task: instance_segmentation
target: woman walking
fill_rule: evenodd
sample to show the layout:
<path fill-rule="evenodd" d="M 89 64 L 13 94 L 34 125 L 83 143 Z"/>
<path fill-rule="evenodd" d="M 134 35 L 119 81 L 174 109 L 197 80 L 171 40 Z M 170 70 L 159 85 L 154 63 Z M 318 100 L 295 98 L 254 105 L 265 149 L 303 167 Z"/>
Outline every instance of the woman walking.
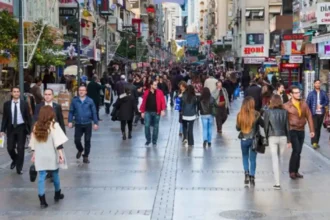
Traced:
<path fill-rule="evenodd" d="M 193 128 L 194 122 L 197 117 L 198 109 L 198 103 L 197 98 L 195 94 L 194 87 L 191 85 L 189 85 L 186 90 L 183 94 L 181 102 L 182 121 L 183 129 L 183 142 L 184 144 L 188 142 L 188 147 L 193 147 L 194 143 L 193 132 Z"/>
<path fill-rule="evenodd" d="M 179 93 L 177 98 L 179 98 L 179 100 L 178 100 L 180 104 L 179 107 L 180 105 L 179 110 L 180 108 L 179 113 L 179 122 L 180 126 L 179 131 L 179 136 L 181 137 L 183 132 L 182 117 L 182 108 L 181 110 L 182 97 L 185 92 L 187 88 L 187 83 L 185 81 L 181 81 L 179 84 Z"/>
<path fill-rule="evenodd" d="M 45 181 L 47 172 L 52 172 L 53 181 L 55 189 L 55 194 L 54 199 L 56 202 L 65 197 L 61 192 L 60 184 L 59 169 L 59 164 L 64 162 L 63 148 L 63 144 L 69 140 L 64 133 L 60 126 L 55 120 L 55 114 L 52 107 L 48 106 L 43 106 L 40 110 L 38 120 L 35 124 L 31 137 L 30 144 L 29 144 L 33 152 L 32 158 L 32 162 L 34 162 L 36 170 L 39 172 L 38 188 L 38 192 L 40 203 L 41 208 L 45 208 L 48 207 L 45 196 Z"/>
<path fill-rule="evenodd" d="M 237 116 L 237 120 L 236 127 L 238 131 L 240 131 L 239 135 L 239 139 L 241 139 L 241 146 L 243 161 L 243 165 L 245 173 L 245 178 L 244 183 L 249 185 L 249 181 L 251 186 L 255 186 L 255 181 L 256 161 L 257 153 L 253 149 L 253 140 L 257 131 L 259 130 L 259 125 L 264 127 L 264 122 L 260 116 L 259 112 L 255 111 L 255 103 L 252 97 L 249 96 L 244 99 L 240 111 Z"/>
<path fill-rule="evenodd" d="M 199 102 L 199 107 L 203 128 L 203 147 L 205 148 L 208 143 L 209 148 L 210 146 L 211 148 L 212 131 L 213 123 L 214 119 L 212 110 L 215 108 L 216 104 L 215 100 L 211 95 L 209 88 L 206 87 L 202 89 L 201 98 Z"/>
<path fill-rule="evenodd" d="M 132 139 L 132 126 L 133 122 L 134 114 L 137 110 L 137 104 L 135 99 L 131 94 L 131 90 L 128 88 L 126 88 L 124 93 L 120 95 L 113 107 L 116 108 L 118 119 L 121 123 L 122 139 L 126 141 L 126 124 L 128 127 L 128 139 Z"/>
<path fill-rule="evenodd" d="M 264 112 L 264 125 L 265 135 L 268 140 L 269 146 L 271 153 L 272 157 L 273 169 L 275 182 L 274 189 L 280 189 L 280 173 L 279 158 L 283 153 L 286 147 L 287 146 L 291 147 L 290 141 L 289 126 L 288 119 L 288 115 L 286 110 L 282 109 L 282 100 L 280 95 L 273 95 L 270 101 L 269 109 Z"/>

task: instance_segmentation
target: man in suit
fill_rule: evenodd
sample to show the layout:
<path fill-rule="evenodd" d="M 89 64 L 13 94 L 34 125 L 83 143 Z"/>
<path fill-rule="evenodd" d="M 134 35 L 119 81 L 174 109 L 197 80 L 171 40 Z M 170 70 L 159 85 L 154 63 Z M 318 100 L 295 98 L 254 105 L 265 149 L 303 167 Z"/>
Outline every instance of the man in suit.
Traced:
<path fill-rule="evenodd" d="M 11 91 L 12 99 L 4 103 L 3 110 L 3 115 L 1 127 L 1 131 L 0 136 L 7 135 L 7 149 L 12 161 L 10 168 L 12 169 L 16 168 L 17 173 L 21 175 L 24 161 L 25 147 L 26 137 L 31 131 L 31 116 L 29 112 L 28 103 L 20 99 L 20 89 L 17 87 L 13 87 Z M 16 153 L 15 148 L 17 151 Z"/>
<path fill-rule="evenodd" d="M 97 75 L 94 75 L 91 82 L 88 84 L 87 89 L 87 96 L 93 100 L 96 108 L 97 116 L 98 120 L 101 121 L 99 115 L 100 97 L 100 93 L 103 88 L 105 88 L 105 86 L 103 86 L 98 83 L 99 81 L 99 79 Z"/>

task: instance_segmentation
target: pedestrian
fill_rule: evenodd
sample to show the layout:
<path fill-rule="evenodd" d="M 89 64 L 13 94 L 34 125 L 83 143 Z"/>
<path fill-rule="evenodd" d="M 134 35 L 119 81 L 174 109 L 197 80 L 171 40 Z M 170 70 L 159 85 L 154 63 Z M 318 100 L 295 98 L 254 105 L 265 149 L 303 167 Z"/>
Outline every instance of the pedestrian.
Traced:
<path fill-rule="evenodd" d="M 282 100 L 280 95 L 275 94 L 271 98 L 270 102 L 269 109 L 264 112 L 264 124 L 265 136 L 268 140 L 269 147 L 271 152 L 273 169 L 275 182 L 274 189 L 281 189 L 280 182 L 280 171 L 279 158 L 284 152 L 287 146 L 291 148 L 290 132 L 288 119 L 288 115 L 287 111 L 283 109 L 282 104 L 283 106 Z"/>
<path fill-rule="evenodd" d="M 244 70 L 243 73 L 243 75 L 241 79 L 241 84 L 243 92 L 245 93 L 245 90 L 249 87 L 251 79 L 250 75 L 248 70 Z"/>
<path fill-rule="evenodd" d="M 292 179 L 303 178 L 303 176 L 299 173 L 301 154 L 305 136 L 305 132 L 304 128 L 307 120 L 309 125 L 311 139 L 315 136 L 312 115 L 306 102 L 301 100 L 301 93 L 299 88 L 295 86 L 291 86 L 290 90 L 291 100 L 283 105 L 283 107 L 288 113 L 288 117 L 290 128 L 290 135 L 292 147 L 292 152 L 290 160 L 289 168 L 290 178 Z"/>
<path fill-rule="evenodd" d="M 181 108 L 182 97 L 186 90 L 188 85 L 187 84 L 185 81 L 181 81 L 179 84 L 179 89 L 177 98 L 176 102 L 180 103 L 179 112 L 179 122 L 180 126 L 179 131 L 179 136 L 181 137 L 183 133 L 182 117 L 182 113 Z"/>
<path fill-rule="evenodd" d="M 212 132 L 214 118 L 214 114 L 213 109 L 216 108 L 216 103 L 215 99 L 211 96 L 210 90 L 206 87 L 202 89 L 201 97 L 199 103 L 199 107 L 203 128 L 203 147 L 205 148 L 207 144 L 209 148 L 210 146 L 211 148 Z"/>
<path fill-rule="evenodd" d="M 216 83 L 216 90 L 214 91 L 212 95 L 216 102 L 217 108 L 216 115 L 216 119 L 217 131 L 220 135 L 222 132 L 222 127 L 228 117 L 230 100 L 226 89 L 224 88 L 223 88 L 221 80 Z"/>
<path fill-rule="evenodd" d="M 87 96 L 92 99 L 95 105 L 96 110 L 97 114 L 98 121 L 102 121 L 99 116 L 100 100 L 100 95 L 103 88 L 105 88 L 105 86 L 100 85 L 99 82 L 100 82 L 98 77 L 99 76 L 95 75 L 92 77 L 92 81 L 88 84 L 87 89 Z M 106 84 L 107 86 L 109 85 L 107 84 Z"/>
<path fill-rule="evenodd" d="M 276 88 L 273 92 L 273 94 L 276 94 L 280 96 L 283 104 L 284 104 L 289 101 L 288 95 L 286 94 L 284 85 L 282 83 L 278 83 L 276 84 Z"/>
<path fill-rule="evenodd" d="M 7 135 L 7 150 L 12 160 L 10 167 L 10 169 L 14 169 L 16 167 L 17 174 L 23 174 L 22 170 L 24 163 L 25 148 L 26 136 L 31 133 L 31 116 L 29 110 L 28 103 L 25 101 L 20 99 L 20 89 L 17 87 L 13 87 L 11 90 L 12 99 L 4 103 L 3 108 L 3 115 L 2 120 L 0 137 Z"/>
<path fill-rule="evenodd" d="M 168 89 L 168 93 L 166 97 L 166 104 L 167 104 L 169 99 L 172 92 L 172 84 L 170 80 L 168 79 L 168 75 L 166 74 L 164 74 L 163 77 L 164 82 L 166 83 Z"/>
<path fill-rule="evenodd" d="M 35 102 L 37 105 L 41 103 L 43 99 L 42 93 L 41 89 L 42 81 L 38 76 L 35 80 L 35 84 L 31 89 L 31 91 L 30 89 L 32 95 L 33 95 Z"/>
<path fill-rule="evenodd" d="M 58 202 L 59 200 L 64 198 L 64 196 L 61 192 L 59 172 L 59 164 L 64 163 L 63 144 L 69 140 L 61 128 L 58 122 L 55 121 L 56 116 L 51 106 L 43 106 L 40 110 L 38 120 L 35 124 L 31 137 L 30 144 L 29 144 L 33 153 L 31 161 L 34 163 L 36 171 L 40 172 L 39 173 L 38 188 L 38 192 L 40 203 L 41 208 L 47 208 L 48 206 L 45 196 L 45 181 L 47 172 L 51 171 L 52 173 L 55 192 L 54 200 Z"/>
<path fill-rule="evenodd" d="M 104 100 L 105 108 L 105 112 L 108 116 L 110 113 L 110 108 L 113 102 L 113 96 L 114 96 L 111 84 L 110 86 L 106 87 L 104 91 Z"/>
<path fill-rule="evenodd" d="M 151 142 L 151 140 L 154 147 L 158 144 L 157 143 L 159 130 L 159 125 L 160 117 L 165 115 L 165 112 L 166 108 L 164 95 L 162 91 L 158 89 L 157 88 L 157 81 L 151 81 L 150 86 L 149 84 L 149 89 L 144 92 L 143 99 L 140 109 L 142 118 L 144 118 L 145 128 L 146 146 L 148 146 Z M 152 138 L 150 129 L 152 123 L 153 127 L 153 129 Z"/>
<path fill-rule="evenodd" d="M 241 139 L 241 145 L 243 165 L 245 173 L 245 178 L 244 183 L 253 186 L 255 185 L 255 180 L 256 162 L 257 152 L 253 148 L 253 141 L 257 132 L 259 131 L 259 126 L 264 127 L 264 123 L 259 112 L 255 110 L 255 103 L 253 97 L 248 96 L 244 99 L 240 110 L 237 116 L 236 128 L 239 132 L 239 139 Z"/>
<path fill-rule="evenodd" d="M 183 93 L 181 103 L 181 108 L 183 131 L 183 144 L 184 144 L 188 143 L 188 147 L 193 147 L 194 145 L 193 129 L 194 121 L 196 120 L 198 112 L 198 102 L 197 98 L 195 94 L 194 87 L 191 85 L 187 85 L 187 90 Z"/>
<path fill-rule="evenodd" d="M 125 93 L 121 94 L 115 103 L 113 107 L 117 109 L 118 113 L 118 119 L 119 119 L 121 123 L 122 139 L 126 141 L 127 136 L 126 135 L 126 124 L 128 127 L 128 139 L 132 139 L 132 126 L 133 122 L 134 114 L 137 110 L 137 104 L 135 99 L 131 93 L 131 91 L 129 88 L 125 88 Z"/>
<path fill-rule="evenodd" d="M 78 160 L 82 156 L 82 152 L 84 151 L 83 160 L 84 163 L 90 163 L 89 159 L 88 159 L 91 147 L 92 126 L 92 122 L 94 122 L 94 130 L 98 130 L 98 122 L 96 108 L 94 103 L 92 99 L 86 96 L 87 92 L 86 86 L 80 86 L 78 90 L 79 96 L 73 98 L 70 108 L 68 120 L 68 127 L 72 129 L 73 125 L 72 122 L 75 121 L 75 129 L 74 140 L 76 147 L 78 151 L 76 157 Z M 84 149 L 81 142 L 81 138 L 84 134 L 85 147 Z"/>
<path fill-rule="evenodd" d="M 321 89 L 321 81 L 317 79 L 317 80 L 314 81 L 314 90 L 309 93 L 306 101 L 310 110 L 312 114 L 313 121 L 315 133 L 315 137 L 311 138 L 311 143 L 314 149 L 320 148 L 319 141 L 321 133 L 321 130 L 324 119 L 324 117 L 327 111 L 327 108 L 329 104 L 329 99 L 326 92 L 322 90 Z"/>
<path fill-rule="evenodd" d="M 141 115 L 140 108 L 140 107 L 142 104 L 143 100 L 142 95 L 143 97 L 143 86 L 137 88 L 138 100 L 137 110 L 136 110 L 134 122 L 134 126 L 137 126 L 139 119 L 142 125 L 143 123 L 144 125 L 144 120 Z"/>
<path fill-rule="evenodd" d="M 119 82 L 118 80 L 117 83 L 115 85 L 116 88 L 114 89 L 116 90 L 117 96 L 119 96 L 123 93 L 125 92 L 125 87 L 127 83 L 126 81 L 126 77 L 125 75 L 121 75 L 120 78 Z"/>
<path fill-rule="evenodd" d="M 260 88 L 255 80 L 254 79 L 251 83 L 251 85 L 245 90 L 244 97 L 250 96 L 254 98 L 255 105 L 255 110 L 260 112 L 260 111 L 262 107 L 262 91 L 261 86 Z"/>
<path fill-rule="evenodd" d="M 42 83 L 44 84 L 44 89 L 47 89 L 47 84 L 52 83 L 52 76 L 50 74 L 48 69 L 45 69 Z"/>
<path fill-rule="evenodd" d="M 205 80 L 204 85 L 204 87 L 210 88 L 209 89 L 212 95 L 213 93 L 216 89 L 216 84 L 218 81 L 219 80 L 215 79 L 213 73 L 211 73 L 213 72 L 209 73 L 209 77 Z"/>
<path fill-rule="evenodd" d="M 164 80 L 163 76 L 160 76 L 159 78 L 158 89 L 159 89 L 163 92 L 165 100 L 166 106 L 167 104 L 167 97 L 169 93 L 169 89 L 166 82 Z"/>

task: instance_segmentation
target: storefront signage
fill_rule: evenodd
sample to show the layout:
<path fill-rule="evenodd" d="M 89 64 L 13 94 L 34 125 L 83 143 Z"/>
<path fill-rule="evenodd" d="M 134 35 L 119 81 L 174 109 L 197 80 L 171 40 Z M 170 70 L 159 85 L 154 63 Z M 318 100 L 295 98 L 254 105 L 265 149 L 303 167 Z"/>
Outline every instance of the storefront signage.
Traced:
<path fill-rule="evenodd" d="M 259 57 L 257 56 L 261 57 L 265 56 L 264 47 L 265 46 L 247 46 L 243 47 L 243 56 L 246 57 Z"/>
<path fill-rule="evenodd" d="M 316 44 L 308 43 L 305 45 L 305 54 L 315 54 L 317 53 Z"/>
<path fill-rule="evenodd" d="M 244 58 L 244 64 L 263 64 L 261 63 L 265 62 L 265 58 Z"/>
<path fill-rule="evenodd" d="M 319 25 L 326 25 L 330 24 L 330 4 L 329 2 L 326 2 L 322 3 L 317 3 L 317 13 L 316 11 L 317 23 Z"/>
<path fill-rule="evenodd" d="M 298 68 L 299 66 L 299 64 L 291 63 L 282 63 L 282 68 Z"/>
<path fill-rule="evenodd" d="M 298 56 L 300 55 L 296 56 L 298 55 L 294 56 L 290 56 L 289 59 L 289 63 L 303 63 L 303 56 Z"/>
<path fill-rule="evenodd" d="M 112 16 L 114 15 L 114 11 L 111 9 L 110 8 L 109 0 L 102 0 L 101 3 L 99 10 L 99 13 L 102 15 L 108 16 Z"/>
<path fill-rule="evenodd" d="M 311 27 L 317 24 L 316 13 L 317 9 L 316 4 L 309 7 L 303 8 L 300 12 L 300 20 L 302 28 L 306 28 Z"/>
<path fill-rule="evenodd" d="M 328 42 L 323 42 L 318 44 L 318 55 L 320 59 L 330 59 L 330 41 L 326 41 Z"/>
<path fill-rule="evenodd" d="M 304 38 L 304 34 L 285 34 L 287 35 L 283 35 L 283 39 L 284 41 L 289 40 L 303 40 Z"/>
<path fill-rule="evenodd" d="M 284 35 L 281 44 L 281 55 L 303 55 L 305 51 L 305 49 L 303 46 L 303 42 L 304 38 L 303 34 L 293 34 L 291 35 Z"/>
<path fill-rule="evenodd" d="M 70 8 L 64 7 L 60 7 L 59 10 L 59 16 L 67 17 L 76 16 L 77 10 L 77 8 Z"/>
<path fill-rule="evenodd" d="M 263 45 L 264 43 L 264 34 L 262 33 L 250 33 L 246 35 L 246 45 Z"/>

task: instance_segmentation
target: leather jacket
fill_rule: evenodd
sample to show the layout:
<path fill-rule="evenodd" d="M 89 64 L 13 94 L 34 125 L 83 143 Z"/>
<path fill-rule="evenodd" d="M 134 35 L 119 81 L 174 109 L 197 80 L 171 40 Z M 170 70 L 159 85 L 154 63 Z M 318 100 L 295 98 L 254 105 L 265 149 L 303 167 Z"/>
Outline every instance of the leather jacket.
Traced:
<path fill-rule="evenodd" d="M 288 113 L 289 124 L 290 126 L 290 130 L 304 131 L 306 121 L 308 121 L 310 132 L 314 132 L 315 131 L 311 113 L 309 108 L 305 101 L 301 101 L 300 104 L 301 112 L 301 116 L 299 116 L 297 108 L 293 105 L 292 100 L 283 105 L 283 107 Z"/>
<path fill-rule="evenodd" d="M 264 125 L 265 135 L 267 139 L 271 136 L 286 136 L 288 140 L 288 144 L 289 143 L 291 142 L 290 138 L 289 129 L 288 114 L 286 110 L 282 109 L 268 109 L 268 110 L 264 112 Z"/>
<path fill-rule="evenodd" d="M 251 131 L 248 133 L 244 133 L 242 132 L 239 124 L 236 124 L 236 130 L 240 132 L 238 138 L 241 139 L 245 140 L 252 139 L 255 137 L 257 131 L 258 133 L 259 129 L 259 126 L 264 127 L 264 121 L 261 116 L 259 112 L 255 111 L 255 120 L 253 124 L 252 125 Z"/>
<path fill-rule="evenodd" d="M 213 97 L 210 97 L 210 101 L 209 101 L 205 103 L 205 102 L 201 100 L 199 101 L 199 105 L 200 115 L 211 115 L 212 113 L 212 108 L 215 104 L 216 105 L 215 101 Z"/>

